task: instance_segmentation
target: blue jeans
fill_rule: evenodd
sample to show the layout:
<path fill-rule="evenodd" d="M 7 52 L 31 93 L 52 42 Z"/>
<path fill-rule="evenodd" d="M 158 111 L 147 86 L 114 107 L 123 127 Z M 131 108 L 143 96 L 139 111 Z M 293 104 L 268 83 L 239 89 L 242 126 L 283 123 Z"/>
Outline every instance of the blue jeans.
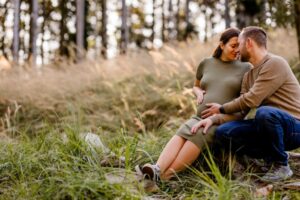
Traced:
<path fill-rule="evenodd" d="M 300 121 L 295 118 L 286 112 L 274 107 L 266 106 L 262 106 L 257 109 L 255 119 L 234 121 L 222 124 L 215 131 L 217 143 L 227 150 L 231 150 L 239 155 L 245 154 L 255 158 L 261 158 L 270 163 L 277 163 L 283 165 L 288 165 L 288 156 L 285 150 L 292 150 L 300 147 Z"/>

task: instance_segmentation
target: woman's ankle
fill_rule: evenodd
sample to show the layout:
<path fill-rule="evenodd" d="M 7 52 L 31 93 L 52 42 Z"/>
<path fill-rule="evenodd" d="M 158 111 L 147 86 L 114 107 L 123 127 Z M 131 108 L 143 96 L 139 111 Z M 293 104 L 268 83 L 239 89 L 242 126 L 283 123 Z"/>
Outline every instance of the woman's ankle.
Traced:
<path fill-rule="evenodd" d="M 164 174 L 160 174 L 160 179 L 164 181 L 169 181 L 172 177 L 172 176 Z"/>
<path fill-rule="evenodd" d="M 165 172 L 160 174 L 161 181 L 162 180 L 167 181 L 174 177 L 176 172 L 172 169 L 167 169 Z"/>

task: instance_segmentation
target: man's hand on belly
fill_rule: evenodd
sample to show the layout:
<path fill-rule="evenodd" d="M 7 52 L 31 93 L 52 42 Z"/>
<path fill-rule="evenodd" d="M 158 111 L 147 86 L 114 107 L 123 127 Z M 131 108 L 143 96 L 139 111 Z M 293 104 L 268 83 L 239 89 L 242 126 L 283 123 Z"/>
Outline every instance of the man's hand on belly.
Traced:
<path fill-rule="evenodd" d="M 206 118 L 211 116 L 215 114 L 219 114 L 220 112 L 220 110 L 219 110 L 221 106 L 220 104 L 216 103 L 207 103 L 205 106 L 208 108 L 206 109 L 205 110 L 201 112 L 201 118 L 205 119 Z"/>

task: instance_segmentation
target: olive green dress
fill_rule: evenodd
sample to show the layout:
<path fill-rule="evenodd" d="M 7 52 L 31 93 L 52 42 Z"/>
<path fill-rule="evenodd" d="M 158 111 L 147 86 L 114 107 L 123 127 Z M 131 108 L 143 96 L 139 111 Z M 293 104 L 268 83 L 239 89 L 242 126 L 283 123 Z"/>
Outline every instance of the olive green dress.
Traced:
<path fill-rule="evenodd" d="M 196 75 L 196 79 L 200 80 L 200 88 L 206 91 L 202 104 L 198 105 L 197 110 L 197 114 L 187 121 L 177 130 L 176 135 L 180 136 L 192 142 L 202 149 L 207 145 L 211 145 L 214 139 L 214 133 L 217 126 L 213 126 L 209 128 L 208 132 L 204 135 L 202 132 L 204 128 L 200 128 L 196 134 L 191 134 L 191 129 L 195 124 L 201 120 L 201 112 L 206 108 L 205 104 L 214 102 L 216 103 L 223 104 L 230 101 L 239 96 L 241 88 L 242 79 L 245 73 L 249 70 L 251 65 L 247 63 L 236 61 L 225 62 L 213 57 L 203 60 L 198 67 Z"/>

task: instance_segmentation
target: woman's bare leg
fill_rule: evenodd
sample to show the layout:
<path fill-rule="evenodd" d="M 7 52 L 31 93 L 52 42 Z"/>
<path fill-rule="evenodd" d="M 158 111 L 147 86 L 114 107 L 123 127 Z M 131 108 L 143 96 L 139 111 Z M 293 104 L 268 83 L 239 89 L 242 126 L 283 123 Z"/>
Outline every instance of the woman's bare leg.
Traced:
<path fill-rule="evenodd" d="M 158 160 L 156 164 L 160 167 L 161 174 L 162 173 L 164 173 L 174 161 L 177 157 L 178 154 L 181 150 L 187 140 L 185 138 L 175 135 L 169 140 L 169 141 L 165 147 L 160 155 Z"/>
<path fill-rule="evenodd" d="M 169 180 L 174 174 L 174 172 L 178 172 L 183 170 L 187 168 L 186 167 L 191 165 L 198 157 L 200 155 L 201 149 L 193 143 L 187 140 L 184 144 L 173 163 L 162 173 L 161 174 L 161 179 L 165 180 Z"/>

